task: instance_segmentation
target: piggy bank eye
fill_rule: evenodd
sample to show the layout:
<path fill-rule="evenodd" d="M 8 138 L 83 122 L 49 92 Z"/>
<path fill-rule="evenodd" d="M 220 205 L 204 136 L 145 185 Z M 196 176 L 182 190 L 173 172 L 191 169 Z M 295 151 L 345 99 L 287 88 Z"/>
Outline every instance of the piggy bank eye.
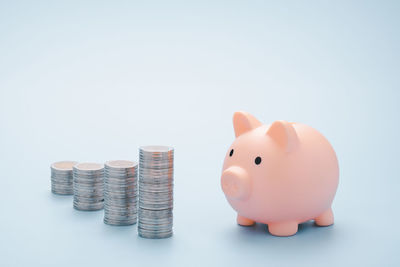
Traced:
<path fill-rule="evenodd" d="M 259 156 L 255 158 L 255 164 L 258 165 L 260 164 L 262 160 L 261 157 L 260 158 Z"/>
<path fill-rule="evenodd" d="M 232 148 L 229 154 L 229 155 L 231 158 L 234 152 L 234 150 Z"/>

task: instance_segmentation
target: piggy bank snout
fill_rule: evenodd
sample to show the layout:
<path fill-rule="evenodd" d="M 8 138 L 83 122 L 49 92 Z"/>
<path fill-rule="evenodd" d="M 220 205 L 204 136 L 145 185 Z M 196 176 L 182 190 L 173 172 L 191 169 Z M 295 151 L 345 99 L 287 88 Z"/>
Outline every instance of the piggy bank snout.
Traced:
<path fill-rule="evenodd" d="M 234 199 L 239 199 L 243 200 L 247 198 L 250 194 L 250 179 L 245 169 L 237 166 L 232 166 L 227 169 L 222 173 L 221 182 L 222 189 L 227 197 Z"/>

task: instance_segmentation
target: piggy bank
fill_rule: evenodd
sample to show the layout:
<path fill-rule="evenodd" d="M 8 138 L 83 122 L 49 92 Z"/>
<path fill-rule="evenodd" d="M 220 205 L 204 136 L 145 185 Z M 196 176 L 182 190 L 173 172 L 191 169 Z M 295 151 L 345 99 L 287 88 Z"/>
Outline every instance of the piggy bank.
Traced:
<path fill-rule="evenodd" d="M 315 129 L 303 124 L 284 121 L 276 121 L 269 125 L 264 125 L 251 115 L 245 112 L 236 112 L 233 117 L 233 123 L 236 139 L 228 150 L 225 159 L 221 179 L 221 186 L 228 202 L 237 213 L 237 224 L 244 226 L 250 226 L 257 222 L 267 224 L 269 233 L 278 236 L 288 236 L 296 234 L 299 224 L 313 219 L 318 226 L 328 226 L 334 223 L 334 218 L 331 206 L 337 189 L 339 173 L 337 157 L 332 147 L 325 137 Z"/>

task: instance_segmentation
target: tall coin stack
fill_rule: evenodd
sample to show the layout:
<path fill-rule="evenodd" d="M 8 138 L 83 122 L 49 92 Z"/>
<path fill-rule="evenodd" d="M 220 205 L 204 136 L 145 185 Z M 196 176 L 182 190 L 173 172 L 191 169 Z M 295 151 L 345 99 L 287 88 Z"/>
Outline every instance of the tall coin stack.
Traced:
<path fill-rule="evenodd" d="M 109 161 L 105 163 L 104 195 L 105 202 L 104 203 L 104 223 L 111 225 L 131 225 L 136 223 L 137 219 L 137 184 L 138 164 L 134 162 L 122 160 L 115 160 L 113 161 Z"/>
<path fill-rule="evenodd" d="M 139 236 L 146 238 L 166 238 L 172 236 L 173 232 L 172 228 L 173 224 L 173 174 L 174 148 L 163 146 L 145 146 L 139 148 L 139 207 L 138 232 Z"/>
<path fill-rule="evenodd" d="M 96 163 L 79 163 L 73 167 L 73 192 L 74 194 L 73 207 L 78 210 L 93 211 L 102 209 L 104 204 L 103 188 L 104 178 L 104 165 Z"/>
<path fill-rule="evenodd" d="M 51 188 L 52 192 L 56 194 L 67 195 L 72 195 L 73 193 L 73 166 L 78 163 L 74 161 L 59 161 L 61 162 L 56 162 L 51 165 Z"/>

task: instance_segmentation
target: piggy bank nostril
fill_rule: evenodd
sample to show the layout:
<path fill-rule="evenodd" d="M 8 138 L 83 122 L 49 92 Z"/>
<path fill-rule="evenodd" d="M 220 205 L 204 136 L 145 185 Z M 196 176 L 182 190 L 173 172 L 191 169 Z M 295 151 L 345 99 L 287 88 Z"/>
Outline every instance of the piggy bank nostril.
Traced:
<path fill-rule="evenodd" d="M 239 188 L 238 187 L 236 184 L 232 184 L 231 186 L 231 190 L 235 193 L 237 193 Z"/>
<path fill-rule="evenodd" d="M 234 182 L 236 181 L 232 181 L 232 179 L 229 180 L 224 182 L 223 185 L 224 187 L 233 191 L 237 191 L 238 189 L 238 185 Z"/>
<path fill-rule="evenodd" d="M 234 199 L 245 199 L 250 191 L 250 181 L 246 171 L 240 167 L 236 166 L 232 166 L 223 172 L 221 179 L 221 187 L 227 197 Z"/>

